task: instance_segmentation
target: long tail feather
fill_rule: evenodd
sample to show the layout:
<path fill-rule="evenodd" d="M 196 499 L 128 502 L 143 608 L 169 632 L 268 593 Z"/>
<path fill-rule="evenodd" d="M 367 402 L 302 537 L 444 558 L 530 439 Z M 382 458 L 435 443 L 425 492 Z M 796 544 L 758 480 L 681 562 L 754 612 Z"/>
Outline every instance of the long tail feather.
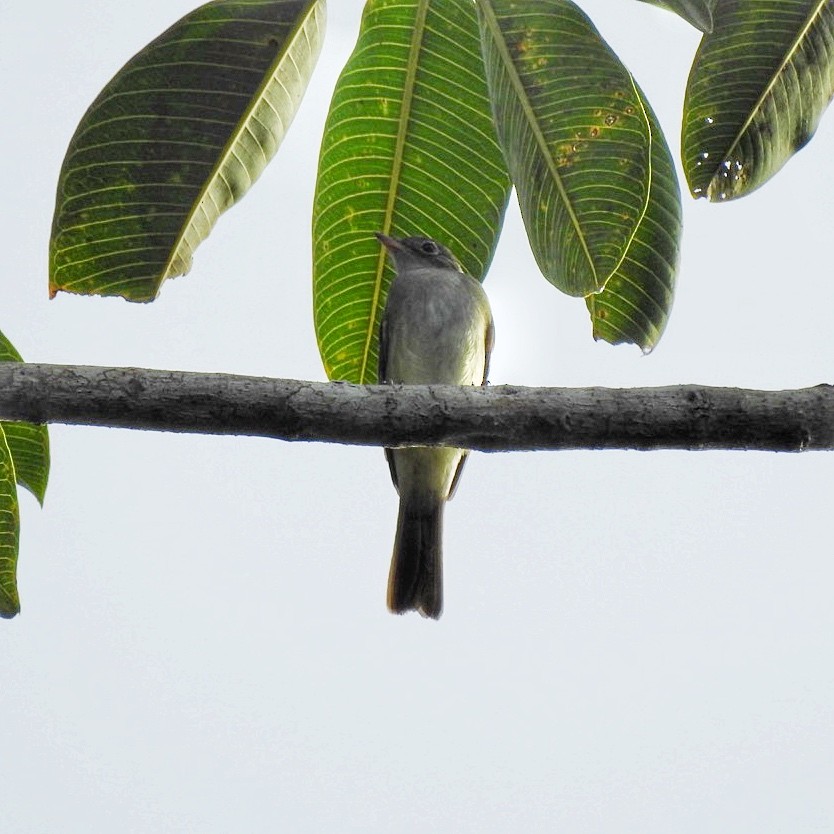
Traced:
<path fill-rule="evenodd" d="M 389 578 L 387 603 L 390 610 L 396 614 L 416 609 L 424 616 L 436 619 L 441 616 L 443 601 L 442 574 L 442 528 L 443 500 L 429 507 L 416 509 L 401 499 L 394 548 Z"/>

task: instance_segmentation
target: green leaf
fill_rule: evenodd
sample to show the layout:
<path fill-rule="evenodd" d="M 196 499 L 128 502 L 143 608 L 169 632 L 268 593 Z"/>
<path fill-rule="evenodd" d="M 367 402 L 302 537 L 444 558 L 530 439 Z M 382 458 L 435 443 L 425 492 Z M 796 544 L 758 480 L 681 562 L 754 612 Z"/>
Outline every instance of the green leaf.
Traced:
<path fill-rule="evenodd" d="M 8 619 L 14 617 L 20 612 L 20 605 L 16 579 L 19 539 L 19 516 L 14 467 L 3 427 L 0 424 L 0 617 Z"/>
<path fill-rule="evenodd" d="M 626 342 L 638 344 L 644 351 L 649 351 L 658 343 L 668 320 L 672 304 L 679 257 L 682 226 L 681 196 L 672 154 L 664 138 L 655 114 L 646 102 L 646 108 L 652 128 L 651 179 L 648 208 L 624 259 L 601 293 L 588 296 L 586 300 L 592 319 L 594 337 L 614 344 Z"/>
<path fill-rule="evenodd" d="M 585 14 L 568 0 L 477 0 L 487 75 L 500 141 L 515 185 L 532 250 L 543 275 L 568 295 L 584 296 L 600 290 L 620 266 L 646 210 L 649 190 L 651 133 L 648 117 L 633 79 L 604 41 Z"/>
<path fill-rule="evenodd" d="M 713 13 L 717 0 L 641 0 L 643 1 L 675 13 L 703 32 L 707 33 L 713 30 Z"/>
<path fill-rule="evenodd" d="M 776 173 L 812 136 L 834 90 L 834 4 L 825 0 L 726 0 L 716 6 L 713 32 L 703 38 L 690 74 L 685 99 L 682 140 L 683 163 L 691 194 L 714 201 L 732 199 L 753 191 Z"/>
<path fill-rule="evenodd" d="M 7 441 L 14 463 L 17 483 L 31 492 L 41 505 L 43 505 L 47 486 L 50 464 L 50 452 L 48 431 L 46 425 L 36 425 L 20 422 L 1 422 L 0 426 L 4 429 Z"/>
<path fill-rule="evenodd" d="M 0 362 L 24 362 L 20 354 L 9 340 L 0 331 Z"/>
<path fill-rule="evenodd" d="M 214 0 L 184 17 L 130 60 L 105 87 L 84 116 L 70 144 L 60 175 L 50 250 L 50 292 L 120 295 L 133 302 L 154 300 L 164 280 L 187 273 L 195 249 L 207 237 L 220 214 L 236 203 L 256 180 L 278 148 L 301 101 L 322 43 L 325 13 L 325 0 Z"/>
<path fill-rule="evenodd" d="M 29 490 L 42 506 L 44 499 L 48 480 L 50 464 L 49 435 L 46 426 L 19 422 L 0 422 L 0 427 L 4 430 L 7 444 L 11 454 L 18 484 Z M 0 361 L 23 362 L 21 356 L 8 339 L 0 331 Z"/>
<path fill-rule="evenodd" d="M 447 244 L 470 274 L 481 280 L 491 261 L 511 188 L 490 114 L 474 8 L 470 0 L 370 0 L 365 8 L 358 42 L 336 85 L 323 138 L 314 208 L 314 318 L 319 347 L 328 377 L 362 383 L 376 381 L 379 320 L 392 274 L 373 232 L 378 231 L 401 235 L 423 234 Z"/>

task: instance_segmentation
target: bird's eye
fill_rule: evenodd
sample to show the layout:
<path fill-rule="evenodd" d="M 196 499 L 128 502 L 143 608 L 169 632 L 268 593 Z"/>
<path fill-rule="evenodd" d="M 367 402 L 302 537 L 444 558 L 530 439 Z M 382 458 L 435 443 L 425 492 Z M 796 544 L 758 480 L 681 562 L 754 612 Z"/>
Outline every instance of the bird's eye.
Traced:
<path fill-rule="evenodd" d="M 427 240 L 421 244 L 421 248 L 424 253 L 433 255 L 438 254 L 439 250 L 436 244 L 431 241 Z"/>

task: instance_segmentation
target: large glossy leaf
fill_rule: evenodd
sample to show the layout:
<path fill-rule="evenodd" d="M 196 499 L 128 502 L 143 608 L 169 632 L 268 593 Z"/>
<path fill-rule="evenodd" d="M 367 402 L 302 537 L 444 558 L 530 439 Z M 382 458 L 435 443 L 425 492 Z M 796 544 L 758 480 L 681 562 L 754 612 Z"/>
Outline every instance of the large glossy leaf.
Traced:
<path fill-rule="evenodd" d="M 19 540 L 19 516 L 14 467 L 3 427 L 0 424 L 0 618 L 10 618 L 19 613 L 20 608 L 16 577 Z"/>
<path fill-rule="evenodd" d="M 517 192 L 532 250 L 545 277 L 567 294 L 582 296 L 601 290 L 623 261 L 647 207 L 650 178 L 651 131 L 648 118 L 633 78 L 603 40 L 586 15 L 569 0 L 478 0 L 485 64 L 498 133 Z"/>
<path fill-rule="evenodd" d="M 469 273 L 481 280 L 491 260 L 509 195 L 509 181 L 492 124 L 479 45 L 477 21 L 471 0 L 370 0 L 365 7 L 358 43 L 337 84 L 324 133 L 314 207 L 314 309 L 317 337 L 326 372 L 330 378 L 364 383 L 376 381 L 378 323 L 392 274 L 373 232 L 428 235 L 449 246 Z"/>
<path fill-rule="evenodd" d="M 713 32 L 703 38 L 690 74 L 685 100 L 682 142 L 683 163 L 692 195 L 718 201 L 740 197 L 765 183 L 812 135 L 834 91 L 834 3 L 827 0 L 724 0 L 716 6 Z"/>
<path fill-rule="evenodd" d="M 133 301 L 152 301 L 164 280 L 188 272 L 195 249 L 211 230 L 219 215 L 242 197 L 273 157 L 298 107 L 317 58 L 323 34 L 325 0 L 213 0 L 183 18 L 129 61 L 105 87 L 83 118 L 71 142 L 60 175 L 50 251 L 50 291 L 122 296 Z"/>
<path fill-rule="evenodd" d="M 713 28 L 713 10 L 718 0 L 642 0 L 648 3 L 674 12 L 703 32 L 711 32 Z"/>
<path fill-rule="evenodd" d="M 17 483 L 26 488 L 43 504 L 48 479 L 50 463 L 49 437 L 47 426 L 18 422 L 0 422 L 0 426 L 4 431 L 13 462 Z M 0 361 L 23 362 L 21 356 L 8 339 L 0 331 Z"/>
<path fill-rule="evenodd" d="M 636 343 L 645 351 L 650 351 L 658 342 L 666 325 L 672 304 L 679 257 L 682 222 L 681 195 L 672 155 L 654 113 L 646 102 L 646 108 L 652 128 L 651 181 L 648 207 L 624 259 L 601 293 L 589 295 L 586 300 L 591 315 L 594 337 L 615 344 L 623 342 Z"/>

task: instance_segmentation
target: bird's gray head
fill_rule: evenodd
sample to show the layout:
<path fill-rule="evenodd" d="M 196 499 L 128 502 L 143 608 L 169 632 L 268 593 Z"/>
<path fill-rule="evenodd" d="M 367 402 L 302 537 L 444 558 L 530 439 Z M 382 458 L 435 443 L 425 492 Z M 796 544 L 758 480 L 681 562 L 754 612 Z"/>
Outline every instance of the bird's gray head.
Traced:
<path fill-rule="evenodd" d="M 398 268 L 409 266 L 430 266 L 447 269 L 453 269 L 462 273 L 462 267 L 454 256 L 446 247 L 427 237 L 416 236 L 401 238 L 390 237 L 381 233 L 376 233 L 376 236 L 389 252 Z"/>

